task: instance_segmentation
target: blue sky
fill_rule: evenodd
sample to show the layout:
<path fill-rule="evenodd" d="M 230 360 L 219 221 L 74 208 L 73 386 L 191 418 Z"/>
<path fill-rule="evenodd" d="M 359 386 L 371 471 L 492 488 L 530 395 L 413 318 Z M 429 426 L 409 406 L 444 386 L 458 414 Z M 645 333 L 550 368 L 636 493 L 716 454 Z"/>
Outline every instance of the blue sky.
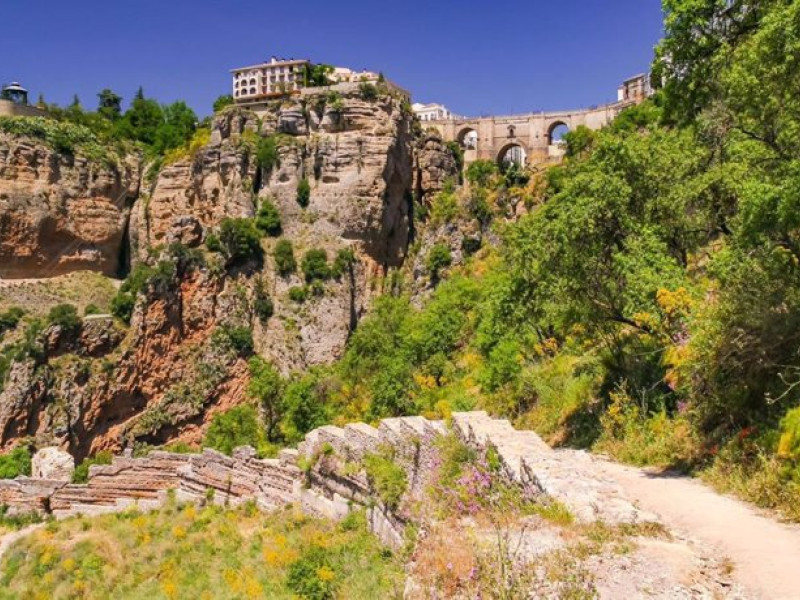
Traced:
<path fill-rule="evenodd" d="M 412 92 L 415 101 L 441 101 L 459 114 L 477 115 L 577 108 L 614 100 L 617 86 L 625 77 L 647 70 L 661 32 L 660 0 L 404 0 L 397 2 L 353 0 L 105 0 L 0 0 L 3 51 L 0 60 L 0 81 L 20 80 L 35 96 L 42 91 L 48 101 L 66 105 L 76 92 L 85 106 L 95 107 L 97 91 L 108 86 L 128 100 L 141 84 L 146 94 L 163 102 L 184 99 L 201 115 L 209 114 L 212 100 L 230 89 L 229 69 L 259 62 L 273 54 L 378 71 Z"/>

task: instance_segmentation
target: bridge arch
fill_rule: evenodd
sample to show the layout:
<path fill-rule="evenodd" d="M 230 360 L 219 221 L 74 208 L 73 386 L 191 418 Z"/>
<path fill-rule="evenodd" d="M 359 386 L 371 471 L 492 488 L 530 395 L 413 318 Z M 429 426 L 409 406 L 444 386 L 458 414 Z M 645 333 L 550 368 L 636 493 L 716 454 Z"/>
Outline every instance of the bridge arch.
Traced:
<path fill-rule="evenodd" d="M 550 124 L 547 130 L 547 142 L 549 146 L 560 143 L 563 139 L 563 135 L 570 131 L 570 129 L 566 122 L 562 120 L 556 120 Z"/>
<path fill-rule="evenodd" d="M 523 144 L 518 141 L 513 141 L 504 145 L 497 154 L 497 163 L 502 169 L 513 163 L 520 167 L 527 166 L 528 151 Z"/>
<path fill-rule="evenodd" d="M 456 140 L 461 147 L 466 150 L 477 150 L 478 144 L 478 133 L 477 128 L 468 125 L 461 128 L 456 136 Z"/>

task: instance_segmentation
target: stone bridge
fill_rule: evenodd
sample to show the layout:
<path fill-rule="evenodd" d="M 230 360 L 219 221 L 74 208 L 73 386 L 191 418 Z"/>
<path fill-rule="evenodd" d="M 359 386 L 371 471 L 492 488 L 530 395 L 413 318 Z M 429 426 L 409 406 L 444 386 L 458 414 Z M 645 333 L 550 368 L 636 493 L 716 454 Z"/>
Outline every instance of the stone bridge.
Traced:
<path fill-rule="evenodd" d="M 497 116 L 473 118 L 457 117 L 453 119 L 425 121 L 422 126 L 436 129 L 445 141 L 457 141 L 464 150 L 465 164 L 480 159 L 499 161 L 512 160 L 521 164 L 539 164 L 560 159 L 564 153 L 564 147 L 558 138 L 561 131 L 574 129 L 582 125 L 596 131 L 611 122 L 623 109 L 636 104 L 639 99 L 633 99 L 582 110 L 534 113 L 506 116 Z"/>

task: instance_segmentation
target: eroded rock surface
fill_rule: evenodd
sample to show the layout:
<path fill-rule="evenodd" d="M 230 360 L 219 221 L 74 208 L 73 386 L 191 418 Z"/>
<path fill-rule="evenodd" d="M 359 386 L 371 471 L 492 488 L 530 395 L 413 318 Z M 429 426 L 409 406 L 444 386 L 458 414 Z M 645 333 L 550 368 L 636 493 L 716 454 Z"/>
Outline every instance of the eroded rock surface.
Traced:
<path fill-rule="evenodd" d="M 76 270 L 89 269 L 113 275 L 118 270 L 130 205 L 139 193 L 140 163 L 137 156 L 119 157 L 112 153 L 104 160 L 92 160 L 80 154 L 59 153 L 44 144 L 28 138 L 0 134 L 0 278 L 20 278 L 49 277 Z"/>

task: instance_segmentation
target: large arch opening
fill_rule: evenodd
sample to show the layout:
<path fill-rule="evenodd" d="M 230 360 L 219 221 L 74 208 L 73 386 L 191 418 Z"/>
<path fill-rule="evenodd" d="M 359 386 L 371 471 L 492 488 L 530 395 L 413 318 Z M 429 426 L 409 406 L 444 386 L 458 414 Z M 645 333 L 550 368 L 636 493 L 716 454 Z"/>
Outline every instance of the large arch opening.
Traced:
<path fill-rule="evenodd" d="M 564 144 L 564 137 L 569 131 L 569 127 L 562 121 L 556 121 L 549 126 L 547 135 L 549 146 Z"/>
<path fill-rule="evenodd" d="M 460 146 L 465 150 L 477 150 L 478 144 L 478 133 L 476 130 L 469 127 L 465 127 L 457 134 L 457 140 Z"/>
<path fill-rule="evenodd" d="M 525 167 L 527 163 L 527 153 L 524 147 L 517 143 L 509 143 L 502 148 L 498 155 L 497 160 L 498 164 L 503 172 L 513 165 L 516 167 L 521 168 Z"/>

